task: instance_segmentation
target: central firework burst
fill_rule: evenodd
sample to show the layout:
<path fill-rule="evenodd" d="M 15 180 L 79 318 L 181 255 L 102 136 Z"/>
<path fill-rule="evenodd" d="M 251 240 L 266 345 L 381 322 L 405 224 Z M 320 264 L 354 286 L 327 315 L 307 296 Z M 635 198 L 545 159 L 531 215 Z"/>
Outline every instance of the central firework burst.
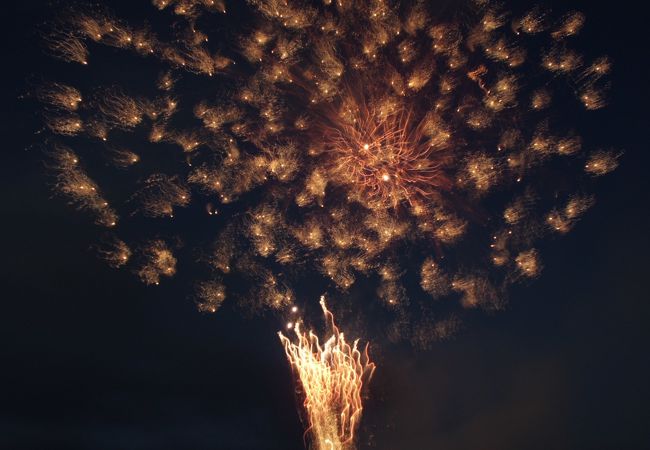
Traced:
<path fill-rule="evenodd" d="M 436 146 L 437 141 L 449 139 L 449 132 L 438 131 L 441 135 L 427 137 L 427 121 L 416 122 L 413 111 L 403 110 L 393 113 L 371 108 L 363 103 L 352 106 L 348 102 L 345 117 L 337 116 L 333 126 L 323 128 L 332 167 L 332 178 L 349 185 L 352 192 L 361 191 L 367 195 L 355 197 L 371 208 L 395 208 L 404 202 L 417 210 L 433 200 L 438 200 L 441 192 L 450 188 L 452 183 L 446 173 L 450 160 L 450 154 Z"/>

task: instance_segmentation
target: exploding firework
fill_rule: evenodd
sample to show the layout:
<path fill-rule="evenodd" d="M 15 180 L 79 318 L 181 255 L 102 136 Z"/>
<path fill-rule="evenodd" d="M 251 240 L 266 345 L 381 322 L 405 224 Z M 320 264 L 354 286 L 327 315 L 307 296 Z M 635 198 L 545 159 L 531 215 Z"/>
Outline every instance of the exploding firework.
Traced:
<path fill-rule="evenodd" d="M 375 368 L 368 355 L 368 345 L 361 351 L 358 347 L 358 339 L 349 345 L 343 334 L 336 326 L 333 315 L 327 308 L 323 296 L 319 302 L 332 335 L 321 345 L 317 335 L 311 331 L 303 333 L 298 322 L 293 326 L 298 343 L 293 343 L 290 339 L 279 333 L 280 340 L 284 346 L 287 357 L 299 380 L 304 398 L 304 407 L 308 415 L 308 427 L 306 432 L 313 436 L 314 448 L 320 450 L 341 450 L 353 448 L 355 435 L 362 413 L 362 391 L 364 386 L 371 378 Z"/>
<path fill-rule="evenodd" d="M 96 74 L 96 87 L 85 92 L 59 80 L 36 88 L 33 95 L 44 104 L 44 124 L 59 138 L 50 155 L 56 190 L 93 216 L 97 223 L 125 234 L 107 239 L 120 245 L 102 252 L 112 266 L 129 267 L 148 285 L 175 274 L 178 242 L 193 240 L 183 230 L 161 223 L 189 215 L 194 203 L 219 220 L 214 247 L 200 257 L 215 273 L 197 285 L 198 309 L 211 313 L 230 295 L 247 309 L 285 309 L 294 303 L 293 284 L 305 270 L 324 275 L 343 294 L 360 279 L 379 279 L 376 297 L 392 315 L 388 337 L 424 346 L 457 330 L 462 308 L 501 309 L 505 303 L 508 284 L 537 276 L 542 268 L 537 242 L 545 235 L 570 231 L 594 199 L 582 191 L 590 179 L 616 169 L 618 153 L 601 149 L 583 150 L 583 139 L 560 112 L 581 106 L 586 113 L 604 107 L 611 63 L 607 56 L 588 60 L 570 47 L 586 18 L 572 11 L 556 19 L 538 9 L 514 14 L 488 2 L 467 3 L 445 11 L 434 11 L 419 0 L 400 5 L 388 1 L 301 3 L 278 0 L 260 0 L 232 5 L 240 26 L 210 36 L 211 22 L 226 26 L 228 10 L 222 2 L 153 2 L 157 8 L 174 12 L 155 22 L 162 30 L 172 17 L 174 38 L 122 22 L 101 7 L 80 7 L 53 24 L 44 41 L 53 55 L 91 71 L 102 45 L 155 59 L 160 67 L 145 94 Z M 426 300 L 406 286 L 414 272 L 423 291 L 436 298 L 457 298 L 460 308 Z M 252 287 L 248 294 L 227 287 L 229 276 L 246 277 Z M 101 153 L 118 172 L 113 176 L 98 168 L 97 153 Z M 137 216 L 152 218 L 145 233 L 135 233 Z M 569 184 L 582 171 L 584 183 Z M 202 83 L 198 95 L 192 83 Z M 419 260 L 419 271 L 409 270 Z M 100 151 L 82 154 L 89 147 Z"/>
<path fill-rule="evenodd" d="M 439 152 L 425 133 L 426 126 L 436 126 L 426 120 L 416 125 L 411 124 L 411 113 L 403 110 L 390 114 L 384 111 L 370 111 L 364 106 L 355 105 L 349 114 L 355 115 L 350 122 L 340 122 L 333 128 L 324 130 L 327 144 L 327 150 L 333 166 L 330 170 L 331 177 L 361 191 L 365 206 L 371 208 L 396 210 L 401 205 L 423 209 L 424 205 L 440 201 L 441 191 L 450 189 L 452 184 L 444 169 L 452 162 L 450 152 Z M 436 130 L 441 133 L 434 138 L 444 141 L 450 137 L 448 132 Z"/>
<path fill-rule="evenodd" d="M 581 113 L 587 117 L 606 105 L 610 60 L 604 56 L 582 56 L 574 38 L 586 24 L 584 14 L 570 10 L 557 18 L 539 9 L 511 12 L 487 0 L 476 0 L 437 10 L 424 1 L 323 1 L 251 0 L 227 5 L 219 1 L 155 0 L 149 26 L 128 25 L 100 6 L 76 7 L 53 24 L 43 40 L 52 55 L 77 66 L 82 83 L 55 81 L 34 89 L 34 97 L 43 103 L 44 126 L 53 133 L 48 157 L 56 191 L 110 232 L 99 252 L 111 266 L 130 269 L 146 284 L 156 285 L 180 271 L 208 274 L 197 280 L 196 299 L 200 312 L 213 313 L 229 301 L 247 310 L 287 312 L 296 302 L 295 290 L 305 278 L 327 281 L 333 310 L 345 309 L 360 327 L 382 322 L 383 337 L 424 347 L 453 335 L 461 326 L 464 309 L 499 310 L 506 305 L 509 285 L 539 276 L 543 267 L 539 245 L 542 240 L 571 230 L 595 200 L 586 190 L 594 178 L 615 170 L 620 153 L 598 147 L 580 133 L 585 121 L 571 121 Z M 358 421 L 351 410 L 344 424 L 321 425 L 307 370 L 332 370 L 334 349 L 347 346 L 339 331 L 322 349 L 312 335 L 300 336 L 296 347 L 283 337 L 286 351 L 303 385 L 314 434 L 348 442 Z M 120 58 L 144 68 L 118 83 L 112 70 Z M 372 285 L 376 294 L 354 304 L 341 300 L 359 284 Z M 380 310 L 376 320 L 364 320 L 366 312 Z"/>

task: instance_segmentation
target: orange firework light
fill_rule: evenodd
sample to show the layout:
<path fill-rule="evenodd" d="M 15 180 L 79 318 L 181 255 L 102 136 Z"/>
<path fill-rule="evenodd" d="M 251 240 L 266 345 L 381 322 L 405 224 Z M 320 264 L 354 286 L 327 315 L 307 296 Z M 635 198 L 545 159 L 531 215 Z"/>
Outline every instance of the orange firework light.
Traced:
<path fill-rule="evenodd" d="M 424 133 L 428 121 L 414 121 L 414 111 L 404 109 L 389 114 L 384 111 L 368 108 L 364 102 L 358 102 L 353 109 L 348 109 L 348 114 L 338 115 L 332 126 L 326 127 L 324 131 L 334 166 L 333 171 L 348 184 L 361 188 L 367 195 L 367 206 L 384 207 L 396 207 L 403 202 L 412 207 L 437 199 L 441 191 L 450 189 L 452 184 L 445 172 L 449 169 L 450 153 L 435 147 L 435 142 Z"/>
<path fill-rule="evenodd" d="M 294 328 L 298 343 L 294 343 L 280 332 L 278 333 L 289 361 L 300 380 L 304 397 L 304 406 L 308 416 L 309 425 L 305 433 L 311 434 L 315 448 L 319 450 L 341 450 L 354 448 L 355 431 L 359 424 L 363 408 L 361 394 L 364 383 L 370 381 L 376 365 L 369 360 L 367 343 L 363 351 L 358 350 L 358 338 L 350 345 L 335 324 L 333 314 L 327 309 L 323 296 L 320 302 L 328 325 L 333 333 L 322 346 L 318 336 L 311 331 L 305 333 L 301 332 L 299 323 Z"/>

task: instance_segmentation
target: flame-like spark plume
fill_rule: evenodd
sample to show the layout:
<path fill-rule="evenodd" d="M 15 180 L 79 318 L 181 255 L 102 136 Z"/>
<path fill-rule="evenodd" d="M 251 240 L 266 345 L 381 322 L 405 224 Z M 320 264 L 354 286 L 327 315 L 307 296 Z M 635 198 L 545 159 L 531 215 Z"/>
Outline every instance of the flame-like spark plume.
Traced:
<path fill-rule="evenodd" d="M 318 336 L 311 331 L 303 333 L 298 322 L 294 328 L 298 343 L 294 343 L 280 332 L 278 333 L 289 361 L 300 381 L 304 397 L 304 406 L 308 416 L 308 426 L 306 433 L 311 435 L 315 450 L 349 450 L 354 448 L 355 431 L 359 424 L 362 412 L 362 391 L 364 384 L 370 380 L 375 369 L 375 365 L 368 356 L 368 343 L 361 352 L 358 348 L 358 339 L 349 344 L 336 325 L 332 314 L 327 308 L 323 296 L 320 303 L 332 334 L 322 346 Z"/>

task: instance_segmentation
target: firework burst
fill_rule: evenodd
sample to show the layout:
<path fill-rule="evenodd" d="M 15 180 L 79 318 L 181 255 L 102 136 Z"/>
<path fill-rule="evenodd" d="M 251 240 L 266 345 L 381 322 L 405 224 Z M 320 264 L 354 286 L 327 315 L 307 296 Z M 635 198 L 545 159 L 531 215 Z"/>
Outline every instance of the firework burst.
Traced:
<path fill-rule="evenodd" d="M 350 185 L 350 190 L 363 192 L 360 197 L 369 208 L 387 209 L 405 205 L 417 209 L 433 202 L 440 203 L 441 192 L 450 189 L 452 183 L 445 170 L 450 164 L 450 153 L 436 147 L 436 139 L 447 140 L 450 134 L 443 132 L 439 135 L 428 138 L 424 131 L 429 124 L 425 121 L 418 124 L 412 124 L 412 112 L 404 111 L 389 114 L 381 111 L 369 110 L 365 107 L 356 106 L 354 110 L 350 110 L 351 123 L 340 120 L 330 128 L 322 129 L 332 166 L 330 170 L 333 179 Z"/>
<path fill-rule="evenodd" d="M 425 345 L 456 330 L 462 308 L 500 309 L 504 306 L 508 284 L 539 275 L 542 267 L 537 243 L 545 235 L 569 231 L 594 201 L 583 189 L 591 179 L 617 168 L 617 152 L 583 148 L 583 138 L 561 116 L 562 109 L 581 107 L 587 113 L 604 107 L 611 61 L 602 55 L 590 61 L 572 48 L 572 38 L 584 25 L 584 15 L 570 11 L 555 20 L 539 8 L 515 14 L 489 2 L 469 2 L 441 13 L 418 1 L 398 5 L 387 1 L 303 3 L 269 0 L 239 3 L 232 9 L 241 24 L 212 40 L 209 23 L 228 24 L 225 4 L 187 1 L 154 3 L 158 9 L 173 12 L 157 23 L 160 28 L 172 17 L 175 39 L 162 38 L 149 27 L 128 25 L 100 7 L 79 8 L 53 24 L 44 41 L 54 56 L 92 71 L 93 53 L 101 44 L 157 60 L 161 71 L 150 81 L 152 92 L 135 94 L 129 84 L 119 87 L 98 73 L 96 87 L 88 92 L 58 81 L 36 88 L 33 95 L 44 104 L 44 123 L 60 140 L 50 152 L 57 190 L 103 225 L 133 237 L 132 217 L 153 217 L 142 240 L 110 238 L 121 245 L 113 253 L 130 256 L 119 267 L 129 267 L 148 284 L 175 273 L 175 264 L 157 264 L 151 242 L 176 259 L 177 240 L 158 232 L 198 202 L 208 216 L 219 216 L 214 249 L 200 256 L 215 273 L 197 286 L 200 310 L 213 312 L 232 294 L 243 307 L 281 309 L 293 304 L 293 283 L 304 269 L 321 274 L 343 293 L 361 279 L 379 279 L 376 297 L 392 316 L 389 337 Z M 415 301 L 405 286 L 412 273 L 420 276 L 419 283 L 433 297 L 456 297 L 458 309 L 426 301 Z M 247 294 L 228 288 L 228 276 L 246 277 L 253 289 Z M 102 153 L 119 172 L 117 183 L 93 161 Z M 219 301 L 203 298 L 212 291 L 219 292 Z M 558 163 L 564 167 L 540 183 Z M 200 95 L 188 82 L 201 84 Z M 180 240 L 192 240 L 179 229 Z M 419 271 L 408 270 L 419 259 Z M 570 186 L 566 179 L 583 180 Z M 96 148 L 94 155 L 81 149 Z M 220 289 L 203 289 L 216 283 Z"/>

